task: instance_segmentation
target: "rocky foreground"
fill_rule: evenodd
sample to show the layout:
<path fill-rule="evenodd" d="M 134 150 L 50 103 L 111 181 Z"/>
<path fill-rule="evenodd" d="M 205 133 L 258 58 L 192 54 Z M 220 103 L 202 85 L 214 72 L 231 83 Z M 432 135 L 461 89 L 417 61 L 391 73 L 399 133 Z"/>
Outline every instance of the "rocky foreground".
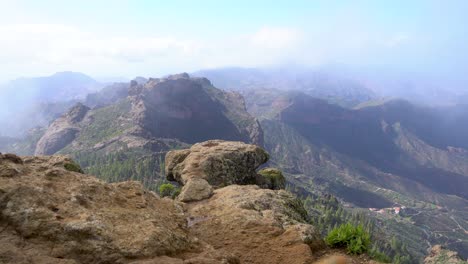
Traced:
<path fill-rule="evenodd" d="M 78 166 L 66 156 L 50 156 L 20 157 L 10 154 L 0 154 L 0 263 L 143 263 L 147 264 L 212 263 L 314 263 L 369 263 L 362 258 L 335 256 L 333 262 L 320 260 L 320 256 L 329 255 L 317 230 L 311 225 L 306 223 L 306 213 L 291 193 L 283 190 L 276 190 L 275 180 L 255 173 L 256 169 L 268 160 L 268 154 L 259 147 L 238 142 L 209 141 L 193 145 L 191 149 L 169 152 L 166 159 L 167 177 L 184 185 L 181 193 L 177 199 L 162 198 L 153 192 L 144 189 L 139 182 L 106 183 L 94 177 L 83 174 Z"/>

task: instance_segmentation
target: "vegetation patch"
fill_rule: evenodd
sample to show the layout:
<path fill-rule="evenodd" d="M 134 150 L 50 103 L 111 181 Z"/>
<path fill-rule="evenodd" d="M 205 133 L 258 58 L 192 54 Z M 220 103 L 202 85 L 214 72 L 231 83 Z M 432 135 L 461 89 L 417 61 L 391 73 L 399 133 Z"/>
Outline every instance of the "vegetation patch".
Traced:
<path fill-rule="evenodd" d="M 180 188 L 176 187 L 173 185 L 169 183 L 164 183 L 159 186 L 158 191 L 162 198 L 163 197 L 170 197 L 174 199 L 175 198 L 180 194 Z"/>
<path fill-rule="evenodd" d="M 370 235 L 364 229 L 362 225 L 355 226 L 350 223 L 340 225 L 339 227 L 333 229 L 327 236 L 325 240 L 328 245 L 332 247 L 342 247 L 346 248 L 349 253 L 354 254 L 361 254 L 366 252 L 369 250 L 370 242 Z"/>
<path fill-rule="evenodd" d="M 64 164 L 64 168 L 69 171 L 81 173 L 83 173 L 83 171 L 79 165 L 73 162 L 69 162 L 71 163 L 66 163 Z"/>
<path fill-rule="evenodd" d="M 266 183 L 270 188 L 275 190 L 280 189 L 284 189 L 286 185 L 286 181 L 285 178 L 280 170 L 272 168 L 266 168 L 261 170 L 257 173 L 262 176 Z"/>

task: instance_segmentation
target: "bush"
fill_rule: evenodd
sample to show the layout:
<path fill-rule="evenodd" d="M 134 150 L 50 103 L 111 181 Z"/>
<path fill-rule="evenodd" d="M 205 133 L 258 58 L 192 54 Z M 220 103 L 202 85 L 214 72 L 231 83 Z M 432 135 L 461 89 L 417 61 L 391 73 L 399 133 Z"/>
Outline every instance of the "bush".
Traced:
<path fill-rule="evenodd" d="M 65 162 L 64 167 L 66 170 L 80 173 L 84 173 L 83 172 L 80 166 L 72 162 L 68 163 L 66 163 Z"/>
<path fill-rule="evenodd" d="M 285 178 L 280 170 L 272 168 L 266 168 L 259 171 L 258 174 L 260 174 L 263 178 L 262 182 L 266 182 L 265 183 L 268 188 L 276 190 L 285 188 L 286 182 Z"/>
<path fill-rule="evenodd" d="M 370 257 L 375 260 L 384 263 L 391 263 L 392 261 L 392 259 L 384 253 L 379 250 L 375 245 L 370 251 L 369 254 Z"/>
<path fill-rule="evenodd" d="M 163 197 L 169 197 L 174 198 L 178 196 L 180 192 L 180 188 L 177 188 L 173 185 L 169 183 L 165 183 L 159 186 L 159 194 Z"/>
<path fill-rule="evenodd" d="M 292 210 L 289 212 L 285 213 L 289 215 L 288 216 L 301 222 L 309 222 L 310 218 L 307 211 L 304 206 L 304 204 L 302 200 L 298 198 L 295 198 L 291 199 L 287 199 L 285 203 L 285 206 Z"/>
<path fill-rule="evenodd" d="M 328 245 L 332 247 L 346 247 L 348 253 L 355 254 L 361 254 L 366 252 L 369 250 L 370 240 L 370 235 L 363 229 L 362 225 L 354 226 L 350 223 L 346 223 L 339 226 L 330 231 L 325 240 Z"/>

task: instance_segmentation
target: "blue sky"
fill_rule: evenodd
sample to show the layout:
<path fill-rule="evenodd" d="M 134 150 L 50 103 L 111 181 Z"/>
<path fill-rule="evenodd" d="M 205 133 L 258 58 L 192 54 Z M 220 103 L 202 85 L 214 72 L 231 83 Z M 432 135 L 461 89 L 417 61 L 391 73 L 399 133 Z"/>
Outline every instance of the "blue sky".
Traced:
<path fill-rule="evenodd" d="M 0 81 L 25 76 L 45 75 L 64 70 L 80 71 L 96 77 L 108 77 L 113 76 L 132 77 L 137 75 L 156 76 L 169 73 L 227 66 L 238 66 L 251 67 L 287 64 L 314 66 L 329 64 L 343 64 L 352 67 L 387 67 L 401 70 L 454 75 L 467 75 L 468 59 L 468 17 L 464 14 L 468 9 L 468 1 L 376 1 L 270 1 L 137 1 L 85 1 L 42 1 L 0 0 Z"/>

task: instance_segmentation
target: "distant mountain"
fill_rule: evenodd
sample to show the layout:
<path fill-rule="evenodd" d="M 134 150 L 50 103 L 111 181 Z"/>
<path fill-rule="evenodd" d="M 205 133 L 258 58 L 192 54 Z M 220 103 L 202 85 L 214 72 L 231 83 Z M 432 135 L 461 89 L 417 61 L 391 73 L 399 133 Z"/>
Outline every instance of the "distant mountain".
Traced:
<path fill-rule="evenodd" d="M 272 156 L 272 162 L 286 172 L 291 183 L 301 189 L 304 195 L 317 192 L 332 193 L 353 208 L 363 208 L 372 216 L 381 220 L 385 227 L 393 234 L 406 230 L 399 238 L 407 242 L 412 251 L 420 257 L 424 255 L 428 245 L 441 244 L 460 252 L 464 256 L 468 255 L 466 228 L 455 223 L 465 221 L 468 204 L 468 155 L 467 118 L 468 108 L 461 106 L 438 108 L 432 108 L 417 106 L 403 100 L 389 100 L 368 104 L 371 106 L 349 109 L 340 107 L 302 93 L 293 92 L 273 93 L 260 90 L 246 96 L 248 109 L 262 120 L 261 124 L 265 135 L 265 146 Z M 405 211 L 401 215 L 372 213 L 368 208 L 390 208 L 402 206 L 415 212 Z M 414 243 L 417 239 L 423 239 L 429 244 Z"/>
<path fill-rule="evenodd" d="M 21 78 L 10 82 L 0 87 L 0 135 L 19 136 L 35 126 L 47 126 L 50 121 L 54 119 L 66 109 L 79 99 L 83 99 L 88 93 L 96 91 L 104 86 L 87 75 L 81 73 L 71 72 L 60 72 L 51 76 L 32 78 Z"/>
<path fill-rule="evenodd" d="M 224 68 L 208 70 L 202 70 L 194 73 L 195 76 L 205 77 L 211 80 L 214 85 L 222 89 L 232 90 L 245 92 L 251 90 L 267 89 L 285 91 L 300 91 L 317 98 L 324 99 L 331 103 L 340 105 L 346 107 L 352 107 L 360 103 L 377 98 L 377 95 L 362 82 L 358 81 L 357 79 L 347 78 L 326 71 L 283 67 L 285 68 L 267 69 L 237 68 Z"/>
<path fill-rule="evenodd" d="M 408 100 L 414 103 L 440 106 L 464 103 L 468 93 L 468 87 L 463 83 L 452 81 L 442 77 L 422 73 L 398 71 L 394 69 L 380 67 L 364 68 L 351 68 L 340 65 L 330 65 L 314 68 L 309 68 L 293 66 L 283 66 L 272 68 L 239 68 L 235 67 L 210 69 L 197 71 L 194 75 L 208 78 L 219 88 L 238 91 L 266 89 L 287 90 L 294 90 L 302 92 L 317 98 L 323 99 L 330 103 L 339 105 L 346 108 L 351 108 L 370 100 L 385 98 L 400 98 Z"/>
<path fill-rule="evenodd" d="M 241 141 L 263 145 L 263 132 L 257 120 L 247 113 L 242 95 L 232 92 L 225 92 L 216 88 L 206 78 L 191 78 L 187 73 L 160 78 L 150 78 L 144 85 L 134 80 L 129 84 L 116 84 L 88 97 L 85 101 L 94 103 L 93 109 L 83 104 L 78 104 L 52 123 L 38 142 L 35 153 L 39 155 L 59 153 L 68 153 L 74 155 L 80 163 L 97 175 L 108 166 L 120 165 L 113 155 L 123 155 L 133 162 L 132 166 L 137 167 L 142 162 L 151 167 L 149 175 L 144 181 L 151 181 L 159 177 L 153 170 L 157 168 L 158 174 L 166 151 L 209 139 L 221 139 Z M 126 171 L 118 172 L 114 171 L 113 177 L 124 179 L 135 177 L 144 178 L 137 171 L 131 172 Z M 95 160 L 101 158 L 102 163 L 92 171 Z M 106 94 L 113 94 L 115 100 L 107 100 Z M 113 172 L 108 170 L 106 176 Z"/>

